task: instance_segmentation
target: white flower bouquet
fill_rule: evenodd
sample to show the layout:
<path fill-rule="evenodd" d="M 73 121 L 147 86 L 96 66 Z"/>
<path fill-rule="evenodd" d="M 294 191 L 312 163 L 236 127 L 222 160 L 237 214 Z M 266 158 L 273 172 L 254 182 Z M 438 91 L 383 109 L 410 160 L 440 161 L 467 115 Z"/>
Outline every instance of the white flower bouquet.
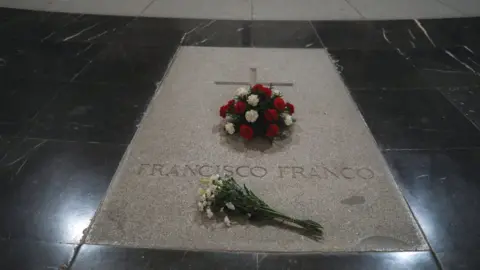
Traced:
<path fill-rule="evenodd" d="M 229 217 L 234 215 L 244 217 L 248 219 L 260 221 L 264 220 L 273 221 L 296 226 L 303 230 L 309 236 L 315 239 L 320 239 L 323 234 L 323 227 L 319 224 L 311 220 L 303 220 L 290 217 L 283 214 L 275 210 L 267 204 L 244 185 L 242 188 L 232 177 L 221 177 L 216 174 L 209 178 L 204 178 L 200 180 L 203 187 L 199 189 L 199 196 L 198 207 L 199 211 L 204 212 L 211 219 L 215 217 L 222 218 L 226 226 L 231 226 L 231 221 Z"/>

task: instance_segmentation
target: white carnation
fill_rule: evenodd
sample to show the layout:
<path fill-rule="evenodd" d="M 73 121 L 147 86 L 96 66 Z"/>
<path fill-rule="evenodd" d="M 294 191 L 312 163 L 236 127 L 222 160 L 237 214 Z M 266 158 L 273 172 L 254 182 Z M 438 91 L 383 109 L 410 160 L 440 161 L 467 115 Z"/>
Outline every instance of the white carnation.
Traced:
<path fill-rule="evenodd" d="M 248 89 L 244 87 L 239 87 L 241 88 L 238 88 L 236 92 L 237 92 L 237 95 L 241 97 L 245 96 L 249 94 L 249 90 Z"/>
<path fill-rule="evenodd" d="M 283 114 L 284 122 L 286 126 L 289 126 L 293 124 L 293 119 L 291 115 L 287 114 Z"/>
<path fill-rule="evenodd" d="M 206 212 L 207 214 L 207 216 L 210 220 L 214 215 L 210 208 L 207 208 Z"/>
<path fill-rule="evenodd" d="M 250 110 L 245 113 L 245 117 L 248 122 L 253 123 L 256 121 L 259 116 L 257 111 L 253 110 Z"/>
<path fill-rule="evenodd" d="M 272 95 L 275 96 L 280 96 L 281 94 L 279 90 L 276 89 L 272 91 Z"/>
<path fill-rule="evenodd" d="M 213 174 L 210 178 L 210 180 L 214 181 L 218 180 L 220 176 L 217 174 Z"/>
<path fill-rule="evenodd" d="M 202 202 L 198 202 L 198 205 L 197 203 L 199 211 L 202 212 L 204 211 L 204 206 Z"/>
<path fill-rule="evenodd" d="M 235 127 L 233 123 L 227 123 L 225 126 L 225 130 L 228 132 L 226 133 L 233 134 L 235 133 Z"/>
<path fill-rule="evenodd" d="M 225 225 L 228 227 L 232 226 L 231 225 L 231 222 L 229 218 L 227 217 L 229 216 L 225 216 L 224 221 Z"/>
<path fill-rule="evenodd" d="M 234 203 L 228 202 L 224 205 L 229 209 L 233 211 L 234 209 L 235 211 L 235 206 L 232 204 Z"/>
<path fill-rule="evenodd" d="M 250 95 L 247 100 L 247 103 L 254 107 L 258 105 L 259 101 L 259 99 L 257 95 Z"/>

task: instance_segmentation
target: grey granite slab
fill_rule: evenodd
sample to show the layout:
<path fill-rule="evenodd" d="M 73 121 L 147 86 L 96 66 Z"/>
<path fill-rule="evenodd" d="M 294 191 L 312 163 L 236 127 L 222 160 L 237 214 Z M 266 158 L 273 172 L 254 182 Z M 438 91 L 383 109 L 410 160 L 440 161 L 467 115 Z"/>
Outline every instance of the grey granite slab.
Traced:
<path fill-rule="evenodd" d="M 349 3 L 359 11 L 361 15 L 368 19 L 374 20 L 383 19 L 408 19 L 431 18 L 437 18 L 460 17 L 463 15 L 456 10 L 442 3 L 442 1 L 430 0 L 348 0 Z"/>
<path fill-rule="evenodd" d="M 153 1 L 151 5 L 142 13 L 142 16 L 153 17 L 184 18 L 211 19 L 247 20 L 251 19 L 251 0 L 197 0 L 193 1 L 189 0 L 163 0 L 159 1 Z"/>
<path fill-rule="evenodd" d="M 320 1 L 316 0 L 298 0 L 294 1 L 288 0 L 254 0 L 252 5 L 253 15 L 253 19 L 258 20 L 358 20 L 363 18 L 346 0 L 324 0 Z"/>
<path fill-rule="evenodd" d="M 465 15 L 470 16 L 479 16 L 480 10 L 480 1 L 476 0 L 439 0 L 440 2 L 449 7 L 460 12 Z"/>
<path fill-rule="evenodd" d="M 142 12 L 145 9 L 151 4 L 152 0 L 100 0 L 102 1 L 94 0 L 48 0 L 52 3 L 48 11 L 58 12 L 81 13 L 89 14 L 110 15 L 137 16 L 139 16 Z M 24 2 L 23 1 L 16 1 L 18 2 Z"/>
<path fill-rule="evenodd" d="M 360 251 L 383 250 L 427 250 L 425 241 L 394 181 L 390 172 L 367 127 L 325 51 L 321 50 L 190 47 L 182 47 L 150 106 L 138 130 L 127 151 L 87 236 L 87 243 L 160 248 L 253 251 Z M 249 67 L 258 67 L 258 81 L 293 82 L 294 87 L 282 87 L 285 97 L 296 105 L 296 117 L 298 121 L 290 138 L 271 145 L 262 141 L 247 142 L 227 136 L 221 131 L 222 120 L 218 115 L 218 107 L 233 96 L 236 86 L 215 85 L 214 81 L 248 81 Z M 299 218 L 310 218 L 324 225 L 326 238 L 318 243 L 289 229 L 251 223 L 226 228 L 220 223 L 203 219 L 195 207 L 199 178 L 217 172 L 233 172 L 237 180 L 248 185 L 269 204 L 281 211 Z"/>

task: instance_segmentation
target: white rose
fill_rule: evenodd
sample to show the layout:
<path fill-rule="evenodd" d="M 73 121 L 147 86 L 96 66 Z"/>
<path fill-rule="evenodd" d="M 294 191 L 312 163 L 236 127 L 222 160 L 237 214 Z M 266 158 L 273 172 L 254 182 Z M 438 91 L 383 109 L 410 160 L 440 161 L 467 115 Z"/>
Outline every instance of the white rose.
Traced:
<path fill-rule="evenodd" d="M 228 132 L 226 133 L 233 134 L 235 133 L 235 127 L 233 123 L 227 123 L 225 126 L 225 130 Z"/>
<path fill-rule="evenodd" d="M 254 107 L 258 105 L 259 101 L 259 99 L 257 95 L 250 95 L 247 100 L 247 103 Z"/>
<path fill-rule="evenodd" d="M 272 91 L 272 95 L 275 96 L 280 96 L 281 95 L 280 91 L 275 89 L 275 90 Z"/>
<path fill-rule="evenodd" d="M 283 114 L 284 122 L 286 126 L 289 126 L 293 124 L 293 120 L 291 115 L 287 114 Z"/>
<path fill-rule="evenodd" d="M 244 87 L 239 87 L 241 88 L 238 88 L 236 92 L 237 92 L 237 95 L 241 97 L 245 96 L 249 94 L 249 90 L 248 89 Z"/>
<path fill-rule="evenodd" d="M 257 111 L 253 110 L 250 110 L 245 113 L 245 117 L 248 122 L 253 123 L 256 121 L 259 116 Z"/>

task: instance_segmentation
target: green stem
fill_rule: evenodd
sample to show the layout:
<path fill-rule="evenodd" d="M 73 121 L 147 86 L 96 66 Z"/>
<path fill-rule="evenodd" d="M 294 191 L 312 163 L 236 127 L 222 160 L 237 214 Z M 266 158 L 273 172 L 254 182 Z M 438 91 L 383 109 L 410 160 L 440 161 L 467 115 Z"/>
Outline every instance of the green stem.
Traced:
<path fill-rule="evenodd" d="M 310 231 L 322 234 L 322 231 L 323 227 L 319 224 L 313 221 L 309 220 L 302 220 L 293 218 L 285 215 L 274 210 L 270 208 L 262 208 L 258 211 L 264 213 L 262 214 L 267 215 L 273 218 L 281 219 L 283 221 L 287 221 L 296 224 L 301 227 L 309 231 Z"/>
<path fill-rule="evenodd" d="M 231 177 L 224 182 L 224 186 L 222 188 L 223 192 L 215 198 L 220 201 L 222 206 L 226 202 L 231 202 L 236 206 L 239 213 L 245 214 L 249 213 L 264 218 L 276 219 L 283 222 L 289 222 L 297 225 L 304 229 L 309 233 L 311 233 L 317 236 L 322 236 L 323 228 L 320 224 L 311 220 L 302 220 L 293 218 L 285 215 L 273 209 L 244 185 L 241 186 Z"/>

